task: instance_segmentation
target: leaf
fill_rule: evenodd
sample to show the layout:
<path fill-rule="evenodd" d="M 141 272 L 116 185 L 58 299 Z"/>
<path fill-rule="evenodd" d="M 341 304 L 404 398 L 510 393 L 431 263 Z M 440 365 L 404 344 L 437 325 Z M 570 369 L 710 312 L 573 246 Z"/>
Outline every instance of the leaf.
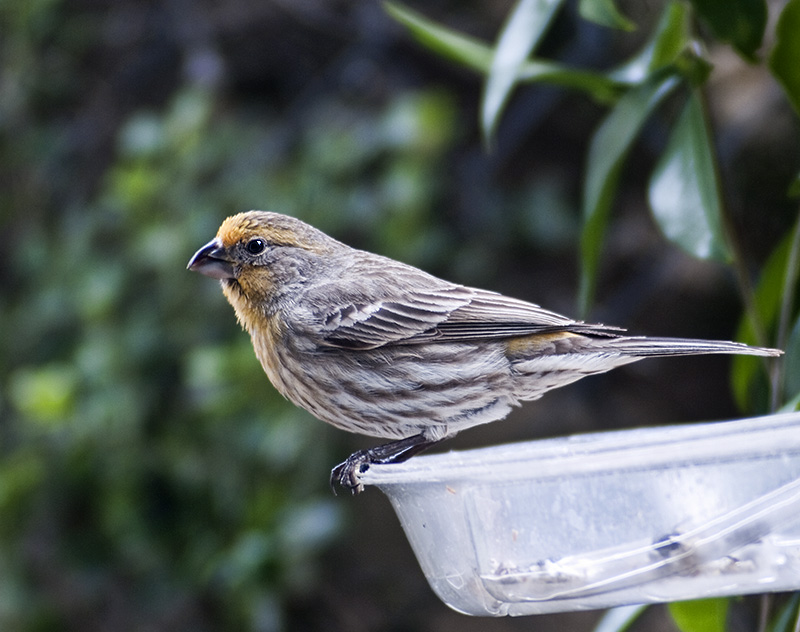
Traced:
<path fill-rule="evenodd" d="M 628 31 L 632 31 L 636 29 L 636 25 L 619 11 L 614 3 L 614 0 L 580 0 L 579 7 L 579 14 L 585 19 L 593 22 L 602 26 Z"/>
<path fill-rule="evenodd" d="M 621 65 L 607 73 L 608 77 L 623 83 L 638 83 L 657 70 L 670 66 L 674 67 L 693 85 L 701 85 L 706 81 L 712 69 L 712 64 L 702 56 L 702 48 L 693 40 L 692 15 L 687 4 L 673 0 L 666 4 L 656 29 L 641 50 Z"/>
<path fill-rule="evenodd" d="M 783 361 L 783 373 L 785 377 L 784 389 L 787 394 L 794 396 L 800 393 L 800 317 L 795 322 L 794 326 L 788 340 Z"/>
<path fill-rule="evenodd" d="M 485 140 L 491 138 L 497 125 L 501 113 L 517 81 L 520 69 L 546 30 L 562 0 L 519 0 L 501 33 L 495 49 L 489 74 L 485 86 L 481 109 L 481 125 Z"/>
<path fill-rule="evenodd" d="M 644 611 L 647 607 L 644 605 L 633 605 L 629 606 L 620 606 L 606 611 L 601 618 L 592 632 L 623 632 L 628 629 L 631 625 Z"/>
<path fill-rule="evenodd" d="M 771 329 L 778 319 L 784 293 L 784 285 L 792 242 L 792 233 L 785 236 L 774 250 L 763 267 L 755 292 L 755 305 L 760 321 L 767 330 Z M 752 356 L 733 356 L 731 363 L 731 384 L 734 397 L 740 410 L 749 411 L 758 408 L 754 401 L 759 385 L 759 378 L 763 379 L 764 359 Z M 759 344 L 750 318 L 744 317 L 738 329 L 736 339 L 749 344 Z"/>
<path fill-rule="evenodd" d="M 444 27 L 397 3 L 388 2 L 383 5 L 392 17 L 408 28 L 414 38 L 421 44 L 437 54 L 485 75 L 490 71 L 494 52 L 488 44 Z M 534 82 L 538 81 L 583 90 L 599 101 L 606 102 L 612 101 L 618 96 L 620 89 L 620 82 L 595 72 L 569 68 L 557 63 L 532 59 L 524 62 L 519 69 L 518 82 Z"/>
<path fill-rule="evenodd" d="M 727 247 L 722 227 L 721 204 L 713 154 L 700 96 L 697 91 L 693 90 L 681 115 L 672 131 L 668 144 L 652 175 L 649 187 L 649 202 L 656 221 L 667 238 L 690 254 L 701 259 L 730 261 L 730 253 Z"/>
<path fill-rule="evenodd" d="M 655 30 L 642 49 L 626 62 L 609 72 L 608 76 L 621 82 L 630 83 L 639 83 L 654 71 L 660 69 L 673 63 L 690 42 L 690 13 L 684 3 L 673 0 L 666 4 Z"/>
<path fill-rule="evenodd" d="M 789 0 L 779 17 L 776 27 L 776 43 L 770 55 L 768 63 L 773 74 L 782 86 L 797 114 L 800 115 L 800 36 L 800 0 Z"/>
<path fill-rule="evenodd" d="M 488 45 L 476 39 L 447 28 L 398 3 L 392 2 L 385 2 L 384 7 L 389 15 L 408 28 L 418 42 L 441 56 L 486 74 L 491 66 L 493 51 Z"/>
<path fill-rule="evenodd" d="M 739 54 L 749 61 L 756 61 L 756 52 L 761 46 L 767 21 L 767 8 L 765 0 L 692 0 L 692 3 L 701 19 L 706 23 L 717 38 L 732 45 Z"/>
<path fill-rule="evenodd" d="M 666 4 L 658 24 L 652 35 L 641 50 L 630 59 L 607 74 L 610 78 L 626 83 L 638 83 L 654 72 L 671 65 L 693 85 L 701 85 L 706 81 L 712 69 L 712 64 L 702 56 L 702 49 L 693 38 L 692 16 L 686 3 L 673 0 Z"/>
<path fill-rule="evenodd" d="M 590 146 L 587 159 L 587 171 L 584 184 L 582 210 L 584 222 L 581 237 L 581 278 L 579 294 L 579 312 L 585 316 L 593 299 L 602 244 L 621 167 L 629 149 L 652 110 L 679 84 L 681 78 L 668 72 L 661 72 L 642 84 L 630 89 L 619 101 L 594 134 Z"/>
<path fill-rule="evenodd" d="M 568 68 L 557 63 L 534 60 L 528 60 L 519 70 L 519 81 L 527 83 L 536 81 L 582 90 L 588 93 L 595 99 L 604 103 L 613 102 L 618 98 L 622 88 L 621 83 L 594 72 Z"/>
<path fill-rule="evenodd" d="M 724 598 L 715 598 L 690 601 L 674 602 L 667 605 L 674 622 L 682 632 L 725 632 L 725 626 L 728 608 L 729 600 Z"/>

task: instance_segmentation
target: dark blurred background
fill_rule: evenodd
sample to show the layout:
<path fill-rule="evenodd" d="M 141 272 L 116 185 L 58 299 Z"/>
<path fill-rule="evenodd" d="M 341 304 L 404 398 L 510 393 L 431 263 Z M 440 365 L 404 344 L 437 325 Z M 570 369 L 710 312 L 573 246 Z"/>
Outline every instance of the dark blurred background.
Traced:
<path fill-rule="evenodd" d="M 419 48 L 377 3 L 324 0 L 34 0 L 0 3 L 0 359 L 0 628 L 4 630 L 255 630 L 589 630 L 598 612 L 493 621 L 453 613 L 431 593 L 386 499 L 374 488 L 355 498 L 330 495 L 328 469 L 371 440 L 342 434 L 285 403 L 271 388 L 216 283 L 185 271 L 187 260 L 228 214 L 257 207 L 295 215 L 353 245 L 398 258 L 449 279 L 500 291 L 575 316 L 580 192 L 588 141 L 606 110 L 580 94 L 541 85 L 518 90 L 487 153 L 477 130 L 481 78 Z M 668 101 L 651 122 L 624 169 L 592 318 L 639 333 L 731 339 L 742 309 L 729 269 L 689 258 L 666 243 L 645 211 L 645 184 L 675 109 Z M 798 130 L 790 109 L 763 66 L 749 66 L 725 49 L 710 51 L 716 66 L 709 89 L 725 196 L 749 264 L 756 270 L 791 223 L 796 208 L 785 192 L 798 167 Z M 516 411 L 507 421 L 464 433 L 444 450 L 607 428 L 737 416 L 728 385 L 728 359 L 714 357 L 647 362 L 581 382 Z M 583 67 L 606 68 L 634 50 L 658 15 L 660 2 L 621 4 L 641 28 L 630 35 L 588 25 L 569 3 L 545 40 L 541 53 Z M 507 0 L 415 2 L 409 5 L 465 33 L 492 41 L 513 4 Z M 643 629 L 670 629 L 653 609 Z"/>

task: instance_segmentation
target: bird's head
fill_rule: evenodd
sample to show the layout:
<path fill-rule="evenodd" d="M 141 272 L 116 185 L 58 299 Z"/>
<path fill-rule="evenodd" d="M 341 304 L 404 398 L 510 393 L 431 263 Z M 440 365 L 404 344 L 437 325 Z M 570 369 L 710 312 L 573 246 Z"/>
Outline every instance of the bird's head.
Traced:
<path fill-rule="evenodd" d="M 300 282 L 310 274 L 315 261 L 320 260 L 320 256 L 342 247 L 340 243 L 301 221 L 285 215 L 261 211 L 250 211 L 229 217 L 221 225 L 215 238 L 198 250 L 188 263 L 188 269 L 220 280 L 225 294 L 242 322 L 247 325 L 249 321 L 247 314 L 255 309 L 262 311 L 266 303 L 275 296 L 277 290 L 290 284 Z"/>

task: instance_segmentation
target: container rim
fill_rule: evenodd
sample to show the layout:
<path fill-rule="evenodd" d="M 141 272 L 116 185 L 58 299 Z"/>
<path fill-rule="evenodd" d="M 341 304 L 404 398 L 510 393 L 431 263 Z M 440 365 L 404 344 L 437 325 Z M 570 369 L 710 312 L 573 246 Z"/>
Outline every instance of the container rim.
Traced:
<path fill-rule="evenodd" d="M 587 433 L 480 448 L 471 450 L 421 455 L 399 464 L 374 464 L 361 476 L 364 485 L 387 486 L 461 481 L 499 482 L 523 478 L 549 478 L 620 469 L 662 469 L 690 462 L 708 462 L 789 454 L 800 451 L 800 411 L 727 421 L 707 422 Z"/>

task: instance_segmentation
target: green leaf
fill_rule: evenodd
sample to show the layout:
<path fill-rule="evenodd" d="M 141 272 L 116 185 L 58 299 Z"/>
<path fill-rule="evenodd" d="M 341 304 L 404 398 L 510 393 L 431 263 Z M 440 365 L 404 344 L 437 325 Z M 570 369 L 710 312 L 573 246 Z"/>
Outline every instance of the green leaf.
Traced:
<path fill-rule="evenodd" d="M 519 69 L 519 81 L 524 83 L 533 82 L 542 82 L 585 91 L 598 101 L 605 103 L 616 101 L 622 89 L 621 83 L 594 72 L 568 68 L 557 63 L 534 60 L 529 60 Z"/>
<path fill-rule="evenodd" d="M 729 600 L 722 598 L 714 598 L 691 601 L 675 602 L 668 604 L 669 611 L 675 623 L 682 632 L 725 632 L 725 626 L 728 608 Z"/>
<path fill-rule="evenodd" d="M 693 256 L 703 259 L 730 261 L 730 254 L 726 246 L 722 225 L 719 188 L 710 139 L 699 94 L 695 89 L 690 95 L 687 103 L 671 134 L 668 144 L 652 175 L 649 187 L 649 202 L 655 219 L 667 238 Z"/>
<path fill-rule="evenodd" d="M 579 7 L 579 14 L 585 19 L 593 22 L 602 26 L 628 31 L 635 31 L 636 25 L 632 21 L 621 13 L 617 8 L 613 0 L 580 0 Z"/>
<path fill-rule="evenodd" d="M 521 67 L 545 32 L 562 0 L 520 0 L 512 12 L 498 39 L 484 91 L 481 109 L 481 125 L 485 139 L 491 138 L 498 123 L 500 115 L 517 81 Z"/>
<path fill-rule="evenodd" d="M 800 393 L 800 317 L 795 322 L 794 326 L 788 340 L 783 361 L 784 386 L 785 392 L 792 396 Z"/>
<path fill-rule="evenodd" d="M 488 45 L 476 39 L 447 28 L 396 2 L 384 2 L 384 8 L 390 16 L 408 28 L 414 38 L 425 47 L 445 58 L 449 59 L 485 74 L 491 66 L 493 51 Z"/>
<path fill-rule="evenodd" d="M 619 101 L 594 134 L 589 149 L 587 161 L 587 171 L 583 193 L 582 210 L 584 221 L 581 237 L 581 280 L 579 294 L 579 312 L 585 316 L 593 298 L 601 250 L 620 171 L 629 149 L 652 110 L 680 83 L 680 77 L 663 71 L 644 83 L 629 90 Z"/>
<path fill-rule="evenodd" d="M 686 3 L 674 0 L 666 4 L 655 30 L 642 49 L 629 60 L 609 73 L 610 77 L 619 81 L 627 83 L 638 83 L 654 71 L 672 64 L 687 47 L 691 40 L 691 15 Z"/>
<path fill-rule="evenodd" d="M 693 34 L 692 14 L 687 4 L 673 0 L 666 4 L 655 30 L 642 49 L 628 61 L 607 74 L 610 78 L 625 82 L 639 82 L 654 72 L 671 65 L 693 85 L 699 85 L 705 82 L 712 69 L 712 64 L 703 57 L 703 48 L 696 43 Z"/>
<path fill-rule="evenodd" d="M 784 294 L 784 284 L 792 243 L 792 234 L 788 233 L 781 241 L 772 253 L 763 268 L 755 292 L 755 305 L 760 321 L 768 331 L 773 327 L 778 318 Z M 763 373 L 764 359 L 752 356 L 733 356 L 732 361 L 731 384 L 734 397 L 740 410 L 749 411 L 758 408 L 754 400 L 760 385 L 763 386 Z M 751 320 L 745 316 L 738 329 L 736 339 L 749 344 L 759 344 Z"/>
<path fill-rule="evenodd" d="M 422 45 L 441 56 L 485 75 L 489 74 L 494 54 L 493 49 L 485 43 L 442 26 L 397 3 L 387 2 L 384 6 L 392 17 L 408 28 L 414 38 Z M 585 91 L 598 101 L 607 102 L 617 99 L 621 86 L 620 82 L 597 73 L 576 69 L 572 69 L 553 62 L 532 59 L 524 62 L 519 68 L 518 82 L 544 82 Z"/>
<path fill-rule="evenodd" d="M 776 28 L 776 42 L 769 58 L 769 66 L 772 72 L 785 91 L 797 114 L 800 115 L 800 36 L 800 0 L 789 0 L 779 17 Z"/>
<path fill-rule="evenodd" d="M 749 61 L 756 61 L 756 51 L 761 47 L 767 20 L 767 9 L 765 0 L 691 0 L 700 18 L 706 23 L 717 38 L 732 45 L 739 54 Z"/>

